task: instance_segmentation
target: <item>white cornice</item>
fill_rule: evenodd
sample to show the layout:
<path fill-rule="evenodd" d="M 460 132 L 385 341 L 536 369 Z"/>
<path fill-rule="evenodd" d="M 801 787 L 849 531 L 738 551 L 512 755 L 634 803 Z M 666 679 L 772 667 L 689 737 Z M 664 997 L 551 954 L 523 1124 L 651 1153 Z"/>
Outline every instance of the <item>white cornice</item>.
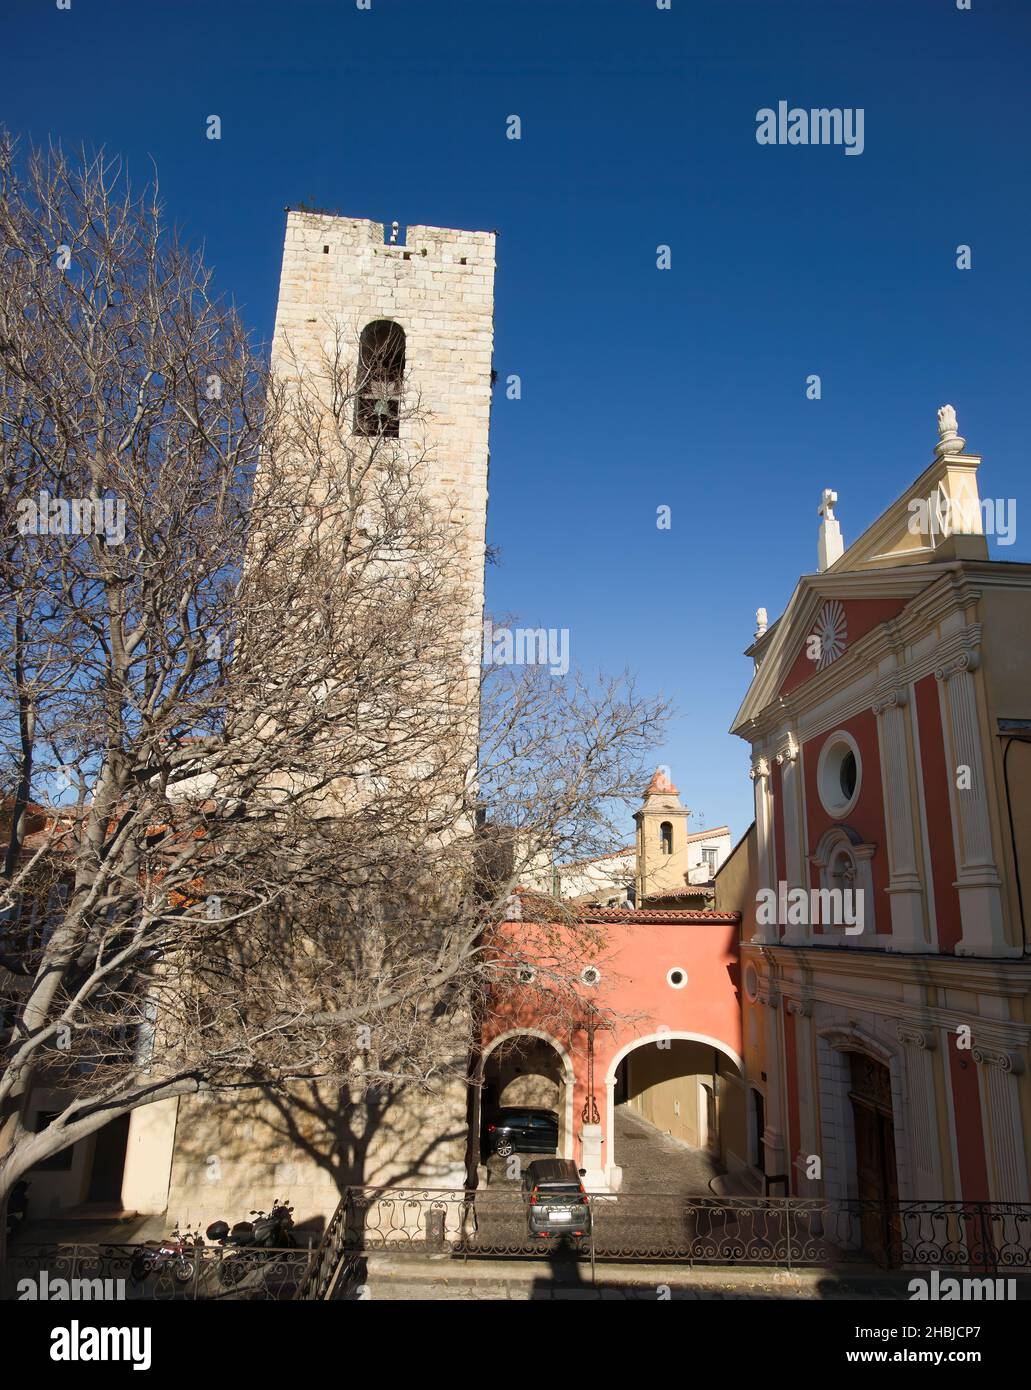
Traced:
<path fill-rule="evenodd" d="M 953 567 L 939 573 L 932 591 L 922 593 L 896 617 L 878 625 L 851 646 L 836 661 L 784 695 L 777 695 L 748 721 L 738 723 L 730 730 L 757 747 L 767 740 L 782 742 L 786 725 L 796 729 L 799 740 L 804 741 L 880 702 L 890 692 L 963 660 L 969 670 L 976 664 L 982 629 L 980 623 L 971 623 L 947 636 L 932 649 L 907 660 L 904 651 L 951 613 L 970 613 L 981 593 L 967 582 L 965 575 Z M 889 676 L 879 671 L 880 662 L 892 654 L 896 663 Z"/>
<path fill-rule="evenodd" d="M 1031 958 L 995 958 L 872 951 L 848 947 L 806 947 L 741 941 L 742 958 L 760 954 L 768 969 L 774 970 L 782 988 L 788 991 L 797 971 L 799 981 L 804 977 L 807 987 L 818 977 L 832 975 L 868 977 L 900 984 L 918 984 L 1021 1000 L 1031 991 Z M 879 1008 L 889 1003 L 893 1009 L 896 1002 L 879 999 Z"/>
<path fill-rule="evenodd" d="M 952 1034 L 962 1027 L 970 1027 L 974 1033 L 974 1061 L 998 1062 L 1005 1067 L 1005 1059 L 1015 1057 L 1014 1070 L 1020 1070 L 1022 1054 L 1031 1044 L 1031 1028 L 1019 1022 L 976 1015 L 972 1017 L 969 1009 L 942 1007 L 885 998 L 881 995 L 857 993 L 854 984 L 842 989 L 807 972 L 804 984 L 799 980 L 780 977 L 777 982 L 781 999 L 787 1011 L 810 1016 L 815 1004 L 824 1004 L 854 1018 L 860 1013 L 893 1020 L 900 1041 L 925 1048 L 934 1048 L 936 1029 Z"/>
<path fill-rule="evenodd" d="M 956 568 L 952 566 L 924 565 L 917 568 L 878 571 L 872 574 L 824 574 L 802 577 L 778 625 L 774 641 L 767 651 L 731 727 L 730 731 L 748 739 L 742 729 L 763 711 L 776 694 L 797 657 L 799 644 L 810 629 L 824 601 L 831 597 L 843 599 L 899 597 L 909 601 Z M 850 647 L 832 664 L 803 683 L 807 691 L 816 688 L 815 682 L 829 682 L 837 671 L 862 644 L 858 643 Z"/>

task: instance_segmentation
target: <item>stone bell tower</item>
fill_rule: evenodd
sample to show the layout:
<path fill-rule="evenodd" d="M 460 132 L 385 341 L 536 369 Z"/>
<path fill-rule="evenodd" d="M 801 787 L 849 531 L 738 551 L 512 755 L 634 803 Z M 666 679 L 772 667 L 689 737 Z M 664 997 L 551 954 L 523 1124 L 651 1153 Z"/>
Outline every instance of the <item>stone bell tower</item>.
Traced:
<path fill-rule="evenodd" d="M 637 846 L 636 900 L 639 904 L 645 897 L 661 892 L 684 888 L 689 866 L 688 843 L 689 810 L 680 803 L 679 793 L 664 769 L 658 768 L 646 789 L 642 806 L 634 815 L 637 826 Z"/>
<path fill-rule="evenodd" d="M 356 433 L 378 430 L 405 438 L 425 457 L 425 495 L 447 509 L 455 525 L 455 547 L 467 600 L 462 639 L 468 637 L 471 675 L 478 678 L 481 648 L 492 370 L 495 233 L 391 224 L 314 212 L 289 211 L 272 352 L 272 367 L 287 380 L 297 365 L 314 370 L 337 338 L 355 360 L 344 363 L 360 380 L 363 345 L 386 346 L 392 374 L 403 387 L 405 402 L 418 401 L 418 419 L 410 418 L 394 394 L 398 384 L 380 384 L 356 410 Z"/>
<path fill-rule="evenodd" d="M 272 368 L 285 384 L 302 373 L 318 377 L 339 346 L 343 366 L 356 385 L 353 420 L 357 448 L 363 435 L 380 435 L 409 444 L 427 500 L 448 516 L 462 583 L 462 650 L 469 687 L 469 737 L 476 737 L 481 652 L 493 335 L 494 233 L 415 226 L 385 230 L 382 223 L 321 213 L 289 212 L 272 351 Z M 335 1171 L 316 1156 L 336 1152 L 332 1094 L 292 1110 L 286 1128 L 280 1110 L 259 1098 L 242 1114 L 212 1100 L 174 1101 L 162 1139 L 170 1214 L 197 1225 L 225 1212 L 247 1211 L 253 1192 L 274 1193 L 294 1204 L 298 1219 L 328 1219 L 339 1201 L 339 1181 L 420 1182 L 432 1188 L 463 1187 L 466 1176 L 467 1087 L 460 1078 L 430 1095 L 410 1095 L 392 1124 L 371 1125 L 353 1154 L 340 1160 L 358 1166 Z M 362 366 L 368 351 L 376 368 Z M 455 1045 L 469 1045 L 464 1033 Z"/>

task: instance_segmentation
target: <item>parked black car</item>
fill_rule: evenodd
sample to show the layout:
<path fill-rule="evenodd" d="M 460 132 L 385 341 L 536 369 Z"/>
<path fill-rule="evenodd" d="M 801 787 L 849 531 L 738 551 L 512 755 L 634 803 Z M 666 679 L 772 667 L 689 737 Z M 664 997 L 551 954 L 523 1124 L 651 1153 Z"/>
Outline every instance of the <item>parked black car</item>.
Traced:
<path fill-rule="evenodd" d="M 515 1152 L 554 1154 L 558 1146 L 558 1115 L 552 1110 L 517 1107 L 503 1107 L 486 1116 L 484 1139 L 488 1152 L 507 1157 Z"/>
<path fill-rule="evenodd" d="M 591 1212 L 589 1202 L 581 1181 L 581 1174 L 572 1160 L 554 1158 L 534 1161 L 527 1165 L 522 1181 L 523 1196 L 527 1204 L 529 1234 L 533 1237 L 547 1237 L 559 1235 L 579 1237 L 589 1235 L 591 1230 Z"/>

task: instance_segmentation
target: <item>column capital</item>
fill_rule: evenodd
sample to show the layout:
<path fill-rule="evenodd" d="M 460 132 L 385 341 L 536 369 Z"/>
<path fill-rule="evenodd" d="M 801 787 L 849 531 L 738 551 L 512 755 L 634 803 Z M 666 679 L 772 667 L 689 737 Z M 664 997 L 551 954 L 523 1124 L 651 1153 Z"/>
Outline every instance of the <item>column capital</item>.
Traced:
<path fill-rule="evenodd" d="M 782 996 L 778 985 L 768 977 L 760 975 L 758 982 L 758 1001 L 767 1006 L 775 1009 L 780 1006 Z"/>
<path fill-rule="evenodd" d="M 972 1056 L 976 1064 L 980 1066 L 985 1066 L 989 1065 L 998 1066 L 1003 1072 L 1017 1076 L 1024 1072 L 1024 1061 L 1022 1056 L 1016 1052 L 984 1046 L 975 1046 L 972 1050 Z"/>
<path fill-rule="evenodd" d="M 768 778 L 770 775 L 770 766 L 769 761 L 765 756 L 761 756 L 753 760 L 749 775 L 751 780 L 755 781 L 762 778 Z"/>
<path fill-rule="evenodd" d="M 778 765 L 795 762 L 799 754 L 799 747 L 793 735 L 789 735 L 787 743 L 776 755 L 776 761 Z"/>
<path fill-rule="evenodd" d="M 881 692 L 873 703 L 872 708 L 875 715 L 879 716 L 889 709 L 901 709 L 907 705 L 909 699 L 908 690 L 902 686 L 895 686 Z"/>
<path fill-rule="evenodd" d="M 978 647 L 971 646 L 966 648 L 953 660 L 935 669 L 934 676 L 939 682 L 949 680 L 952 676 L 965 672 L 972 672 L 978 669 L 981 659 Z"/>
<path fill-rule="evenodd" d="M 923 1051 L 930 1051 L 935 1049 L 937 1045 L 937 1040 L 933 1030 L 921 1027 L 917 1025 L 904 1022 L 898 1022 L 896 1030 L 899 1041 Z"/>

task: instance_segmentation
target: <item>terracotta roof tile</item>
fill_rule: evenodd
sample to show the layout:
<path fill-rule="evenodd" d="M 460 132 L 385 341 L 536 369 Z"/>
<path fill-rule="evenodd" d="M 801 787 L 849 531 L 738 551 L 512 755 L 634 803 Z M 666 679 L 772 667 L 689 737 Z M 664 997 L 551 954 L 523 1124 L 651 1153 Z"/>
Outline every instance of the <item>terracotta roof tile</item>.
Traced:
<path fill-rule="evenodd" d="M 714 882 L 710 880 L 702 883 L 685 886 L 684 888 L 660 892 L 650 893 L 646 895 L 650 902 L 662 902 L 675 900 L 683 898 L 702 896 L 714 891 Z"/>
<path fill-rule="evenodd" d="M 738 925 L 742 916 L 737 912 L 723 912 L 712 910 L 668 909 L 639 909 L 587 908 L 579 910 L 578 919 L 586 923 L 634 924 L 657 923 L 679 924 L 706 923 Z"/>
<path fill-rule="evenodd" d="M 674 924 L 709 923 L 735 925 L 740 923 L 741 913 L 699 909 L 650 909 L 606 908 L 587 905 L 576 906 L 568 901 L 561 902 L 538 893 L 517 889 L 516 893 L 520 901 L 521 919 L 529 922 L 544 923 L 576 920 L 582 923 L 641 924 L 667 923 Z"/>
<path fill-rule="evenodd" d="M 679 795 L 678 789 L 664 771 L 660 768 L 655 771 L 645 793 L 646 797 L 652 794 Z"/>

